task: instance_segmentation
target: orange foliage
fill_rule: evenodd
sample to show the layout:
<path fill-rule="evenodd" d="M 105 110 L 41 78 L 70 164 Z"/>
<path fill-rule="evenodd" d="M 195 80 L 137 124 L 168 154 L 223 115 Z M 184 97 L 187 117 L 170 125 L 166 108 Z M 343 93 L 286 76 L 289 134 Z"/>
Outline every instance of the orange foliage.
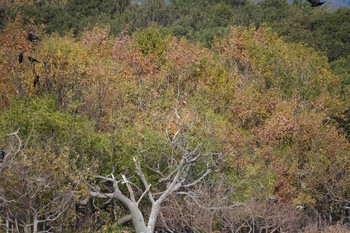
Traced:
<path fill-rule="evenodd" d="M 166 59 L 169 63 L 177 68 L 179 68 L 183 69 L 188 66 L 191 65 L 198 63 L 201 59 L 212 59 L 213 57 L 213 53 L 208 50 L 207 50 L 188 42 L 186 39 L 182 38 L 179 40 L 175 38 L 173 38 L 170 42 L 167 47 Z"/>
<path fill-rule="evenodd" d="M 8 25 L 0 35 L 0 44 L 2 45 L 0 51 L 0 98 L 1 100 L 0 109 L 6 107 L 10 96 L 14 94 L 24 95 L 26 83 L 29 81 L 31 83 L 36 74 L 35 67 L 29 65 L 27 57 L 31 55 L 37 45 L 38 47 L 38 42 L 32 43 L 27 38 L 28 33 L 40 33 L 43 28 L 36 27 L 32 21 L 23 26 L 20 15 L 17 15 L 14 21 Z M 24 54 L 24 59 L 22 64 L 19 64 L 18 59 L 21 52 Z M 31 75 L 27 76 L 27 70 L 32 70 Z"/>
<path fill-rule="evenodd" d="M 116 38 L 112 52 L 114 58 L 124 66 L 129 68 L 129 71 L 126 71 L 126 76 L 140 76 L 144 77 L 147 76 L 151 78 L 159 72 L 159 66 L 158 64 L 159 60 L 157 56 L 152 54 L 146 57 L 142 55 L 141 51 L 133 46 L 134 42 L 132 38 L 128 36 L 125 36 L 120 38 Z"/>
<path fill-rule="evenodd" d="M 2 109 L 10 96 L 22 91 L 29 96 L 34 92 L 27 86 L 35 72 L 41 72 L 44 92 L 57 97 L 63 110 L 87 116 L 95 125 L 98 130 L 105 131 L 118 127 L 129 127 L 136 131 L 143 127 L 159 131 L 166 129 L 169 134 L 173 135 L 181 128 L 188 126 L 194 132 L 203 132 L 226 157 L 227 167 L 240 178 L 247 179 L 252 177 L 259 181 L 265 176 L 272 179 L 265 182 L 272 192 L 281 199 L 289 202 L 298 197 L 301 187 L 300 180 L 316 188 L 315 174 L 324 174 L 321 170 L 314 167 L 320 157 L 327 162 L 347 166 L 343 158 L 349 158 L 349 146 L 336 129 L 325 124 L 327 114 L 343 109 L 344 105 L 339 104 L 327 90 L 338 82 L 336 78 L 330 75 L 328 70 L 321 70 L 319 80 L 317 70 L 318 61 L 317 54 L 310 53 L 310 64 L 303 64 L 303 55 L 310 52 L 299 46 L 291 46 L 282 42 L 272 33 L 263 28 L 257 31 L 240 28 L 233 28 L 229 36 L 215 42 L 216 52 L 191 43 L 185 39 L 167 38 L 162 41 L 162 48 L 155 46 L 156 52 L 144 52 L 137 45 L 137 35 L 121 35 L 116 38 L 110 38 L 108 28 L 95 28 L 91 31 L 84 31 L 78 40 L 68 36 L 64 37 L 52 35 L 44 42 L 30 43 L 26 38 L 28 32 L 41 33 L 33 26 L 23 26 L 18 16 L 15 21 L 7 27 L 0 40 L 3 45 L 0 51 L 0 93 Z M 34 68 L 27 63 L 19 65 L 17 60 L 20 50 L 26 54 L 36 53 L 38 47 L 46 64 Z M 301 171 L 308 174 L 307 178 L 301 176 Z M 315 90 L 309 97 L 305 92 Z M 285 89 L 284 83 L 291 85 Z"/>

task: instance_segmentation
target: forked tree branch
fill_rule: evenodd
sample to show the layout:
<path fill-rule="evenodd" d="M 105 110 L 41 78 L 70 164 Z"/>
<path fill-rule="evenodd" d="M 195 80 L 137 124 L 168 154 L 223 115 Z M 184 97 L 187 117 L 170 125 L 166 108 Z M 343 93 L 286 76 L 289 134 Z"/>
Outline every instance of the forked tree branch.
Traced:
<path fill-rule="evenodd" d="M 202 145 L 198 144 L 194 149 L 188 150 L 174 138 L 178 135 L 178 131 L 172 140 L 169 139 L 172 147 L 172 156 L 169 157 L 169 166 L 163 172 L 159 168 L 159 162 L 152 165 L 157 167 L 155 169 L 148 165 L 149 171 L 153 172 L 161 178 L 159 183 L 163 183 L 165 187 L 163 191 L 154 194 L 151 189 L 154 185 L 149 183 L 138 159 L 133 157 L 133 161 L 135 170 L 144 187 L 144 191 L 142 193 L 134 191 L 131 186 L 131 182 L 125 175 L 121 175 L 122 182 L 116 180 L 113 174 L 106 176 L 95 176 L 96 179 L 111 183 L 113 186 L 113 191 L 109 192 L 102 192 L 99 190 L 90 190 L 89 195 L 90 198 L 110 199 L 115 199 L 120 201 L 129 209 L 131 217 L 124 218 L 118 221 L 117 224 L 128 220 L 132 220 L 137 233 L 153 233 L 157 219 L 160 213 L 160 206 L 173 194 L 180 194 L 179 191 L 182 188 L 186 190 L 202 182 L 213 171 L 209 168 L 211 163 L 207 161 L 207 167 L 201 173 L 197 174 L 197 178 L 193 180 L 188 174 L 192 174 L 192 170 L 194 166 L 201 162 L 203 156 L 200 151 Z M 147 195 L 152 204 L 147 226 L 139 207 L 140 201 Z M 125 184 L 129 194 L 129 197 L 123 194 L 119 187 L 120 184 Z M 176 146 L 177 148 L 177 153 L 181 153 L 178 160 L 177 158 L 174 164 Z M 146 161 L 146 156 L 143 154 L 144 150 L 139 151 Z M 85 199 L 79 203 L 87 203 L 89 199 Z"/>

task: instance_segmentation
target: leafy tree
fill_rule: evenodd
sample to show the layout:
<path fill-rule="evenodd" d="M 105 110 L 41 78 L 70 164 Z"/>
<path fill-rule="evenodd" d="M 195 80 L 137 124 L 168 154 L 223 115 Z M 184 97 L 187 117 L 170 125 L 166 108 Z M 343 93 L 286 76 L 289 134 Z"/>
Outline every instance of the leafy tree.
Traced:
<path fill-rule="evenodd" d="M 101 168 L 110 161 L 108 139 L 94 133 L 91 125 L 85 120 L 58 111 L 55 102 L 52 98 L 40 97 L 30 101 L 20 100 L 13 101 L 8 109 L 1 114 L 0 122 L 1 132 L 1 141 L 5 146 L 6 156 L 1 165 L 1 210 L 1 218 L 5 221 L 4 226 L 8 229 L 13 228 L 19 230 L 31 229 L 35 232 L 64 228 L 68 229 L 74 225 L 75 216 L 74 212 L 75 204 L 81 195 L 85 194 L 87 187 L 87 179 L 97 167 Z"/>
<path fill-rule="evenodd" d="M 310 19 L 322 13 L 303 5 L 288 5 L 283 2 L 267 2 L 234 6 L 221 2 L 195 1 L 177 1 L 171 4 L 159 5 L 161 9 L 151 9 L 147 6 L 129 5 L 116 19 L 110 14 L 100 16 L 122 24 L 138 16 L 124 31 L 115 37 L 111 26 L 93 27 L 62 36 L 57 33 L 44 36 L 42 29 L 32 24 L 24 25 L 19 17 L 5 29 L 7 33 L 1 35 L 0 59 L 2 111 L 0 121 L 1 142 L 9 155 L 4 158 L 16 158 L 15 171 L 28 169 L 26 183 L 30 185 L 42 175 L 36 170 L 61 156 L 64 175 L 57 174 L 55 190 L 74 189 L 72 185 L 61 184 L 64 179 L 75 180 L 74 168 L 81 171 L 82 180 L 75 226 L 95 224 L 89 231 L 106 230 L 120 224 L 119 218 L 134 211 L 134 216 L 148 219 L 153 207 L 158 197 L 156 193 L 171 190 L 175 196 L 166 195 L 161 204 L 161 211 L 152 211 L 159 221 L 151 221 L 148 229 L 158 231 L 169 228 L 174 231 L 237 231 L 241 229 L 295 231 L 303 226 L 295 220 L 303 213 L 312 217 L 314 212 L 320 215 L 324 224 L 342 220 L 348 192 L 348 144 L 332 118 L 339 117 L 348 109 L 347 93 L 347 57 L 329 64 L 325 53 L 321 53 L 300 43 L 288 43 L 263 22 L 285 24 L 286 12 L 295 12 L 294 26 L 301 25 L 300 16 L 310 13 Z M 166 187 L 174 177 L 171 171 L 180 171 L 179 165 L 186 154 L 194 151 L 198 144 L 202 150 L 200 163 L 187 163 L 180 186 L 192 183 L 206 173 L 208 164 L 213 164 L 217 171 L 189 188 L 181 186 L 185 197 Z M 17 154 L 10 145 L 17 145 L 16 134 L 24 142 L 28 142 L 19 154 L 32 155 L 35 162 L 30 171 L 29 162 Z M 65 229 L 70 220 L 65 211 L 71 210 L 77 196 L 73 197 L 53 226 Z M 135 30 L 148 16 L 140 14 L 148 8 L 160 25 Z M 28 62 L 18 63 L 18 50 L 23 50 L 43 62 L 33 65 Z M 39 195 L 36 190 L 35 210 L 40 210 L 42 203 L 50 204 L 50 189 Z M 41 36 L 42 41 L 32 43 L 25 39 L 29 30 Z M 175 211 L 192 214 L 193 218 L 181 218 L 171 221 Z M 314 38 L 308 27 L 300 27 L 298 32 L 306 38 Z M 33 77 L 40 74 L 40 88 L 33 88 Z M 94 10 L 82 7 L 76 9 L 84 15 Z M 232 22 L 238 22 L 245 26 L 228 28 Z M 14 174 L 10 184 L 15 184 L 20 177 Z M 137 227 L 145 228 L 148 222 L 142 221 Z M 66 2 L 56 6 L 66 11 Z M 295 209 L 296 205 L 305 207 L 305 211 Z M 202 40 L 206 47 L 191 40 Z M 190 4 L 196 6 L 191 16 Z M 3 187 L 11 196 L 13 190 Z M 138 171 L 151 186 L 145 184 Z M 276 215 L 268 215 L 268 211 L 276 211 Z M 58 196 L 66 194 L 61 191 L 54 194 Z M 167 12 L 173 12 L 167 17 L 163 16 Z M 18 210 L 21 215 L 32 217 Z M 256 210 L 254 215 L 247 209 Z M 267 16 L 262 13 L 274 11 Z M 171 178 L 162 181 L 162 176 Z M 120 205 L 121 198 L 126 205 Z M 53 164 L 44 169 L 52 169 Z"/>
<path fill-rule="evenodd" d="M 350 69 L 349 71 L 350 63 L 350 56 L 347 57 L 338 59 L 339 60 L 334 61 L 331 63 L 331 67 L 334 73 L 340 77 L 341 81 L 341 97 L 346 103 L 348 97 L 350 80 Z M 349 139 L 350 132 L 349 123 L 349 109 L 347 109 L 341 114 L 332 116 L 336 121 L 338 125 L 343 131 L 348 139 Z"/>

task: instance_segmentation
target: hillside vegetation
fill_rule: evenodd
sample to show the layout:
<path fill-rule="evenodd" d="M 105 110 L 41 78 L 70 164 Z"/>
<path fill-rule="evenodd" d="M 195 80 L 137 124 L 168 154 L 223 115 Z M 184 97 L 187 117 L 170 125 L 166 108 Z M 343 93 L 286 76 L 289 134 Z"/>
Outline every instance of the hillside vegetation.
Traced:
<path fill-rule="evenodd" d="M 345 18 L 350 15 L 347 9 L 331 12 L 311 8 L 303 4 L 288 5 L 284 2 L 267 0 L 255 5 L 247 2 L 221 1 L 211 4 L 198 4 L 199 0 L 190 2 L 198 7 L 190 9 L 183 1 L 175 1 L 171 4 L 148 0 L 143 6 L 132 5 L 127 1 L 110 1 L 97 5 L 94 0 L 80 6 L 81 1 L 70 0 L 64 2 L 44 1 L 39 4 L 19 1 L 4 7 L 6 14 L 0 36 L 0 144 L 3 157 L 0 162 L 0 231 L 21 232 L 297 232 L 346 232 L 349 221 L 350 170 L 349 117 L 349 41 L 345 40 L 347 31 Z M 317 26 L 322 14 L 334 26 L 334 37 L 328 42 L 326 25 Z M 316 29 L 301 28 L 300 18 L 305 20 Z M 28 32 L 38 35 L 41 39 L 32 42 L 27 39 Z M 57 18 L 61 11 L 66 12 L 61 21 Z M 18 61 L 20 52 L 24 54 L 23 62 Z M 244 19 L 253 10 L 252 19 Z M 272 14 L 284 14 L 284 20 L 278 20 L 280 16 Z M 28 56 L 35 58 L 38 62 L 29 61 Z M 330 42 L 339 41 L 339 48 Z M 132 18 L 137 12 L 140 18 Z M 96 25 L 88 24 L 96 19 Z M 90 18 L 78 15 L 87 14 Z"/>

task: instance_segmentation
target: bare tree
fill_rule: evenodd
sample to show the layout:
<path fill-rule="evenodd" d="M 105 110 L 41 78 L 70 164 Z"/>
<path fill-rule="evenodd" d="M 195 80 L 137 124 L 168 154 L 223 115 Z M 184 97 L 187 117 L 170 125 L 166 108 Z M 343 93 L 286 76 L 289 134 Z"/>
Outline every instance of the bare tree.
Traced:
<path fill-rule="evenodd" d="M 190 147 L 184 143 L 183 138 L 178 136 L 180 130 L 178 130 L 171 139 L 167 136 L 170 154 L 158 157 L 152 154 L 153 158 L 147 155 L 147 149 L 138 148 L 139 156 L 145 161 L 142 167 L 139 158 L 133 158 L 133 162 L 138 180 L 142 184 L 142 188 L 138 187 L 137 183 L 129 178 L 124 174 L 116 177 L 113 173 L 107 176 L 96 176 L 96 180 L 100 181 L 100 187 L 104 184 L 109 183 L 112 188 L 106 192 L 100 190 L 105 190 L 105 186 L 93 189 L 91 189 L 87 198 L 79 203 L 85 205 L 92 198 L 104 199 L 108 201 L 113 200 L 117 200 L 124 204 L 129 211 L 130 215 L 120 219 L 117 223 L 122 223 L 128 220 L 131 220 L 137 233 L 154 233 L 157 219 L 160 216 L 162 204 L 169 199 L 170 195 L 177 195 L 188 194 L 194 197 L 193 193 L 191 193 L 191 189 L 196 185 L 205 180 L 212 171 L 211 167 L 221 154 L 208 153 L 204 153 L 202 144 L 197 144 L 193 149 L 187 149 Z M 147 224 L 143 212 L 140 203 L 147 196 L 151 204 Z M 144 170 L 150 171 L 158 176 L 158 180 L 151 183 L 147 178 L 147 174 Z M 122 192 L 122 185 L 125 185 L 127 191 Z"/>

